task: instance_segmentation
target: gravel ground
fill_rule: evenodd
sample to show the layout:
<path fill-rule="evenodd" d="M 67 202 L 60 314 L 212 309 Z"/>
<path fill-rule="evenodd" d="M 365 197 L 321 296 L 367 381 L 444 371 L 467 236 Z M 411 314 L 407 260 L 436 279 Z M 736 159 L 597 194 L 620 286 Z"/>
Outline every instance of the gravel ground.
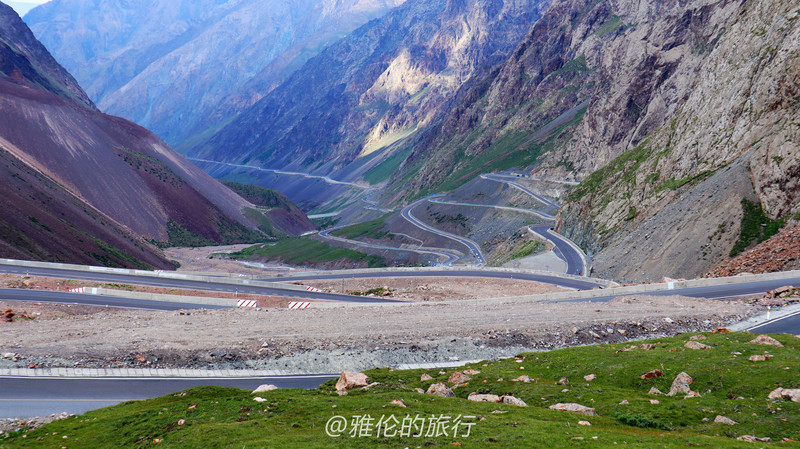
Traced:
<path fill-rule="evenodd" d="M 9 309 L 31 318 L 0 323 L 0 353 L 15 353 L 17 358 L 0 358 L 0 367 L 58 366 L 105 367 L 196 367 L 280 369 L 291 371 L 315 373 L 396 365 L 405 363 L 484 359 L 508 356 L 525 351 L 630 339 L 712 329 L 740 321 L 759 309 L 743 301 L 706 300 L 680 297 L 639 297 L 617 298 L 607 303 L 548 303 L 496 301 L 480 304 L 436 303 L 421 302 L 397 306 L 372 306 L 298 310 L 278 309 L 239 309 L 162 312 L 76 307 L 0 301 L 0 310 Z"/>

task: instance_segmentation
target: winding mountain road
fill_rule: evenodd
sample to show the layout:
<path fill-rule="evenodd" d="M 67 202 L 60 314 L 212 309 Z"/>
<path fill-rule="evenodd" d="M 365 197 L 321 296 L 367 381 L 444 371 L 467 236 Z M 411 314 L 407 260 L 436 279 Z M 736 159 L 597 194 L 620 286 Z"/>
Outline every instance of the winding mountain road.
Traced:
<path fill-rule="evenodd" d="M 275 169 L 271 169 L 255 166 L 222 162 L 190 157 L 186 157 L 188 160 L 215 164 L 260 171 L 277 174 L 293 176 L 299 176 L 304 178 L 320 180 L 326 183 L 334 185 L 343 185 L 368 190 L 373 188 L 372 186 L 356 183 L 336 180 L 327 176 L 315 175 L 302 172 L 295 172 Z"/>
<path fill-rule="evenodd" d="M 418 248 L 404 248 L 387 246 L 368 243 L 356 240 L 348 239 L 332 235 L 329 233 L 342 229 L 342 227 L 336 227 L 324 231 L 320 231 L 318 235 L 323 238 L 339 242 L 373 249 L 399 251 L 404 252 L 412 252 L 420 254 L 430 254 L 445 258 L 443 265 L 449 266 L 459 258 L 461 254 L 454 251 L 452 253 L 448 252 L 444 249 L 434 250 L 430 248 L 426 249 Z"/>
<path fill-rule="evenodd" d="M 434 196 L 423 198 L 407 206 L 401 211 L 402 217 L 415 226 L 423 230 L 434 234 L 457 242 L 467 247 L 470 253 L 474 258 L 476 266 L 483 266 L 486 262 L 480 247 L 477 243 L 470 239 L 440 230 L 422 221 L 413 215 L 413 209 L 439 195 Z"/>
<path fill-rule="evenodd" d="M 589 277 L 588 258 L 584 252 L 572 241 L 552 230 L 552 226 L 555 221 L 555 216 L 549 216 L 553 223 L 549 225 L 530 228 L 532 232 L 541 236 L 554 244 L 556 254 L 567 263 L 567 274 L 575 274 Z M 551 208 L 559 209 L 560 205 L 549 200 L 517 182 L 521 178 L 516 176 L 501 174 L 483 174 L 481 178 L 509 185 L 529 195 L 541 203 Z"/>

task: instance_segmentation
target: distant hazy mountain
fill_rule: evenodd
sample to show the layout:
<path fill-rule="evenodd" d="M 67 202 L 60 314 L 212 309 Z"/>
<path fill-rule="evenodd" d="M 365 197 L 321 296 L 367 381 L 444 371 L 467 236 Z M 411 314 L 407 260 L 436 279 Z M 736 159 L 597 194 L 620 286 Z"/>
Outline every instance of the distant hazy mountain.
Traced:
<path fill-rule="evenodd" d="M 505 60 L 536 21 L 549 2 L 543 0 L 495 1 L 465 0 L 410 0 L 385 16 L 363 26 L 310 60 L 285 82 L 217 133 L 205 140 L 199 140 L 188 153 L 215 160 L 246 161 L 269 167 L 291 167 L 302 170 L 330 173 L 359 159 L 364 160 L 391 144 L 425 128 L 455 92 L 477 72 Z"/>
<path fill-rule="evenodd" d="M 44 0 L 33 3 L 28 2 L 16 1 L 7 0 L 2 2 L 12 7 L 17 13 L 21 17 L 28 13 L 32 9 L 38 6 L 42 3 L 44 3 Z"/>
<path fill-rule="evenodd" d="M 286 202 L 270 207 L 287 209 L 273 224 L 256 207 L 185 160 L 152 133 L 126 120 L 99 113 L 72 78 L 50 55 L 10 7 L 0 3 L 0 257 L 97 264 L 113 266 L 168 268 L 172 266 L 150 242 L 162 244 L 202 244 L 251 241 L 264 238 L 263 232 L 291 232 L 308 228 L 306 219 Z M 298 219 L 280 229 L 287 216 Z"/>
<path fill-rule="evenodd" d="M 262 97 L 321 49 L 373 18 L 380 16 L 405 0 L 54 0 L 31 12 L 24 18 L 36 35 L 66 68 L 70 70 L 103 111 L 130 119 L 151 130 L 171 144 L 176 145 L 196 132 L 202 132 L 227 120 Z"/>

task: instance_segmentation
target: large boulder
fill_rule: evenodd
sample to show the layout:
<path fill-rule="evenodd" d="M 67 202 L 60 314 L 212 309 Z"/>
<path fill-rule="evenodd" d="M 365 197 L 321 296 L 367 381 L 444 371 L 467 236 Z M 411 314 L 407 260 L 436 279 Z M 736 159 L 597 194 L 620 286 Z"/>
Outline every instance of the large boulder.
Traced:
<path fill-rule="evenodd" d="M 364 373 L 344 371 L 341 374 L 339 379 L 336 384 L 336 390 L 341 392 L 357 388 L 366 387 L 369 383 L 368 378 Z"/>

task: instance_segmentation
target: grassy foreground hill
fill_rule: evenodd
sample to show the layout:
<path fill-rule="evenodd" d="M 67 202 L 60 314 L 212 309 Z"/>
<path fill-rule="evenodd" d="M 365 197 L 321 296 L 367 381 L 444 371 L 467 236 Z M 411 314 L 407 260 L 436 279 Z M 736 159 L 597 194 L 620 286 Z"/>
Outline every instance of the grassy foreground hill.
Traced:
<path fill-rule="evenodd" d="M 800 338 L 783 334 L 773 335 L 784 347 L 749 344 L 755 335 L 744 333 L 707 333 L 700 337 L 690 334 L 644 342 L 592 346 L 526 354 L 497 362 L 472 364 L 457 370 L 473 370 L 469 380 L 454 389 L 455 398 L 434 397 L 416 392 L 416 388 L 427 389 L 432 383 L 447 381 L 455 370 L 373 370 L 366 372 L 372 382 L 379 382 L 366 390 L 352 390 L 345 396 L 336 395 L 333 380 L 316 390 L 278 390 L 256 394 L 232 388 L 202 387 L 146 401 L 129 402 L 49 424 L 35 430 L 12 434 L 0 440 L 1 448 L 74 447 L 86 448 L 127 447 L 240 447 L 253 448 L 447 447 L 516 448 L 547 447 L 764 447 L 763 443 L 756 444 L 736 439 L 744 434 L 773 440 L 769 447 L 793 447 L 800 438 L 800 403 L 767 399 L 774 388 L 800 388 Z M 399 422 L 393 430 L 399 433 L 404 419 L 425 418 L 410 436 L 376 436 L 378 420 L 391 423 L 390 414 Z M 694 380 L 690 386 L 700 397 L 653 395 L 648 392 L 654 387 L 666 393 L 680 372 L 688 373 Z M 526 402 L 528 407 L 466 400 L 471 392 L 511 395 Z M 595 409 L 598 417 L 548 409 L 555 403 L 578 403 Z M 327 422 L 343 418 L 338 438 L 326 434 Z M 685 347 L 694 337 L 712 348 L 692 349 Z M 714 422 L 718 414 L 739 423 L 734 425 Z M 642 374 L 658 369 L 664 376 L 642 379 Z M 444 425 L 428 433 L 431 416 Z M 362 419 L 357 435 L 351 436 L 353 419 Z M 771 354 L 767 361 L 751 361 L 750 356 Z M 531 381 L 513 381 L 526 374 Z M 390 403 L 400 399 L 406 407 Z M 433 377 L 422 382 L 423 373 Z"/>

